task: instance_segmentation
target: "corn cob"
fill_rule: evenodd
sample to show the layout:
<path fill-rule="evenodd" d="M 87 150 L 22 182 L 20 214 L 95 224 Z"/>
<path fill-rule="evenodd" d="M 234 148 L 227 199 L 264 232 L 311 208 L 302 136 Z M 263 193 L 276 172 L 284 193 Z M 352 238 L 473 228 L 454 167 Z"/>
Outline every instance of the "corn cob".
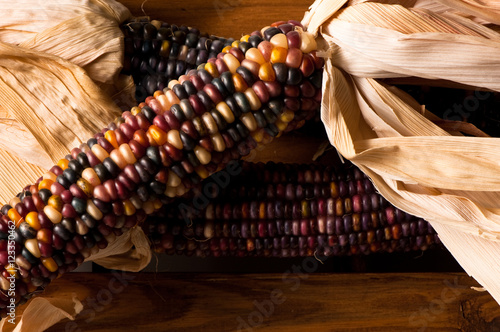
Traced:
<path fill-rule="evenodd" d="M 122 72 L 133 76 L 136 87 L 136 100 L 141 103 L 147 96 L 151 95 L 157 90 L 163 90 L 171 79 L 175 79 L 201 64 L 206 63 L 210 58 L 214 58 L 226 46 L 230 45 L 235 39 L 227 39 L 209 35 L 191 27 L 171 25 L 165 22 L 144 20 L 136 20 L 123 23 L 122 28 L 124 35 L 124 67 Z"/>
<path fill-rule="evenodd" d="M 424 250 L 440 242 L 430 223 L 406 213 L 389 204 L 381 195 L 377 194 L 370 180 L 353 165 L 342 165 L 336 170 L 329 166 L 311 165 L 258 164 L 244 163 L 242 173 L 231 179 L 230 185 L 220 191 L 219 195 L 203 209 L 196 209 L 196 196 L 190 195 L 175 204 L 165 206 L 157 217 L 148 219 L 143 228 L 150 238 L 153 248 L 156 252 L 202 256 L 262 256 L 285 257 L 320 255 L 347 255 L 397 251 Z"/>
<path fill-rule="evenodd" d="M 317 95 L 321 81 L 320 72 L 322 61 L 314 55 L 315 43 L 311 35 L 297 28 L 290 38 L 279 29 L 272 27 L 253 39 L 257 49 L 249 42 L 245 54 L 238 48 L 226 49 L 218 55 L 216 60 L 169 83 L 169 88 L 157 92 L 119 118 L 57 163 L 34 184 L 25 187 L 23 191 L 0 209 L 0 287 L 5 293 L 0 292 L 0 315 L 5 318 L 11 298 L 19 306 L 57 277 L 77 267 L 86 258 L 104 248 L 123 232 L 140 223 L 172 198 L 181 195 L 230 161 L 245 155 L 259 143 L 265 143 L 288 128 L 294 119 L 295 112 L 301 109 L 308 111 L 319 104 L 310 96 Z M 288 87 L 300 87 L 304 84 L 314 90 L 294 98 L 281 93 Z M 245 67 L 245 62 L 254 69 L 259 66 L 257 74 Z M 9 292 L 11 279 L 15 284 L 12 296 Z M 282 74 L 287 80 L 277 79 Z"/>
<path fill-rule="evenodd" d="M 263 29 L 244 36 L 239 40 L 203 35 L 196 29 L 183 26 L 179 27 L 162 22 L 138 21 L 140 22 L 129 22 L 123 26 L 125 35 L 125 50 L 124 73 L 133 75 L 136 86 L 136 99 L 141 103 L 147 95 L 151 95 L 157 90 L 164 90 L 170 80 L 175 80 L 195 67 L 207 61 L 212 64 L 206 69 L 212 74 L 221 70 L 227 70 L 216 57 L 221 50 L 236 57 L 247 70 L 241 69 L 240 75 L 251 73 L 262 79 L 272 94 L 284 94 L 286 106 L 295 112 L 295 119 L 286 131 L 294 130 L 302 120 L 309 120 L 317 117 L 318 104 L 321 99 L 321 71 L 315 71 L 309 82 L 305 81 L 300 86 L 293 81 L 301 78 L 298 69 L 307 76 L 315 69 L 322 67 L 323 61 L 313 53 L 303 58 L 299 49 L 307 46 L 299 44 L 299 32 L 294 29 L 302 26 L 296 21 L 272 23 L 268 40 L 263 40 Z M 264 62 L 271 62 L 259 72 Z M 263 52 L 264 57 L 258 56 L 257 50 Z M 283 85 L 282 89 L 276 84 L 275 80 Z M 256 89 L 263 90 L 262 83 Z M 271 75 L 270 65 L 275 73 Z M 274 44 L 269 40 L 277 34 L 273 40 Z M 301 104 L 296 100 L 301 96 Z M 249 56 L 245 53 L 251 49 Z M 260 75 L 270 75 L 266 78 Z M 293 68 L 290 72 L 287 67 Z"/>

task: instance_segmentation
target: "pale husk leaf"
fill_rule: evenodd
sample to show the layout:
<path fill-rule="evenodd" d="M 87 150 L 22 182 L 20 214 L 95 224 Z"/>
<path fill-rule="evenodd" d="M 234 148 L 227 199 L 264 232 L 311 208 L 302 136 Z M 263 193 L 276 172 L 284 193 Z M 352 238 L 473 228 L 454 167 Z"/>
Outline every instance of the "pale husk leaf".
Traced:
<path fill-rule="evenodd" d="M 30 61 L 36 61 L 36 54 L 53 55 L 66 60 L 84 69 L 86 74 L 124 110 L 135 104 L 133 79 L 129 76 L 121 75 L 124 48 L 123 35 L 119 25 L 131 16 L 127 8 L 113 0 L 56 0 L 40 1 L 36 0 L 10 1 L 0 0 L 0 5 L 5 16 L 0 23 L 0 42 L 10 43 L 35 52 Z M 64 103 L 73 88 L 77 91 L 82 89 L 71 83 L 79 78 L 69 71 L 51 73 L 52 69 L 48 62 L 23 68 L 23 61 L 14 60 L 18 55 L 10 54 L 4 46 L 2 78 L 6 81 L 3 91 L 9 93 L 6 86 L 11 86 L 10 93 L 25 93 L 28 97 L 26 101 L 19 97 L 0 109 L 0 130 L 1 135 L 0 147 L 26 161 L 44 168 L 50 167 L 54 160 L 62 156 L 62 144 L 66 148 L 76 146 L 94 130 L 109 121 L 112 114 L 117 114 L 117 107 L 110 107 L 113 112 L 103 117 L 96 110 L 102 108 L 103 101 L 98 101 L 95 108 L 90 98 L 102 93 L 87 80 L 82 82 L 88 91 L 77 97 L 85 99 L 80 108 Z M 37 69 L 41 68 L 51 74 L 46 77 Z M 67 78 L 61 75 L 68 75 L 68 86 L 62 88 Z M 50 119 L 50 111 L 57 115 L 54 119 Z M 52 58 L 54 65 L 58 61 Z M 83 75 L 80 68 L 78 75 Z M 99 120 L 92 120 L 92 116 Z M 0 194 L 3 199 L 6 195 Z"/>
<path fill-rule="evenodd" d="M 64 319 L 74 320 L 78 313 L 80 313 L 83 309 L 83 304 L 74 294 L 72 298 L 58 297 L 47 298 L 39 297 L 31 299 L 23 312 L 22 316 L 16 316 L 15 321 L 16 325 L 11 324 L 7 319 L 3 319 L 0 323 L 0 331 L 5 332 L 40 332 L 44 331 L 55 324 Z"/>
<path fill-rule="evenodd" d="M 151 260 L 152 255 L 150 243 L 148 239 L 141 228 L 137 226 L 126 233 L 118 237 L 114 242 L 109 244 L 105 249 L 100 250 L 97 254 L 93 255 L 87 259 L 109 269 L 115 269 L 133 272 L 139 272 L 147 266 Z"/>
<path fill-rule="evenodd" d="M 55 55 L 65 59 L 83 68 L 92 79 L 98 82 L 112 82 L 114 78 L 118 75 L 122 67 L 123 50 L 124 46 L 123 35 L 116 21 L 111 20 L 107 17 L 93 14 L 84 14 L 64 21 L 37 34 L 33 37 L 20 43 L 19 46 L 37 51 Z"/>
<path fill-rule="evenodd" d="M 39 145 L 34 144 L 33 140 L 28 140 L 31 150 L 23 149 L 25 154 L 30 154 L 37 157 L 29 159 L 37 161 L 38 165 L 44 167 L 55 163 L 73 148 L 78 146 L 104 127 L 121 113 L 110 97 L 106 96 L 93 82 L 80 67 L 58 57 L 3 43 L 0 43 L 0 102 L 6 114 L 16 119 L 18 127 L 22 126 L 20 133 L 30 133 Z M 12 192 L 5 187 L 1 189 L 1 197 L 12 197 L 29 182 Z M 7 131 L 2 131 L 2 139 L 8 142 L 19 136 Z M 7 129 L 13 123 L 10 119 L 2 119 L 0 128 Z M 3 159 L 4 172 L 12 171 Z M 22 172 L 22 166 L 18 172 Z"/>
<path fill-rule="evenodd" d="M 0 0 L 0 8 L 2 8 L 2 19 L 0 23 L 0 41 L 15 44 L 19 44 L 29 39 L 34 37 L 41 32 L 65 21 L 81 15 L 88 14 L 106 17 L 117 22 L 122 22 L 130 17 L 130 13 L 126 7 L 114 0 L 24 0 L 20 1 Z"/>
<path fill-rule="evenodd" d="M 477 17 L 496 23 L 497 7 L 482 8 L 480 3 L 472 1 L 439 1 L 456 11 L 439 14 L 422 7 L 418 9 L 372 2 L 365 2 L 343 8 L 327 19 L 322 14 L 308 16 L 305 22 L 312 25 L 315 31 L 319 31 L 329 46 L 321 53 L 327 56 L 323 86 L 322 119 L 331 142 L 343 156 L 355 163 L 372 179 L 378 191 L 392 203 L 405 211 L 428 220 L 437 230 L 443 242 L 467 271 L 473 275 L 500 303 L 500 266 L 498 260 L 500 236 L 500 164 L 499 138 L 457 136 L 456 132 L 447 133 L 432 122 L 437 119 L 427 111 L 422 111 L 409 96 L 379 82 L 374 78 L 405 77 L 450 82 L 500 91 L 500 40 L 497 28 L 491 29 L 468 18 Z M 469 242 L 473 244 L 470 249 L 462 244 Z M 480 255 L 486 251 L 493 254 Z M 490 264 L 496 265 L 488 270 Z"/>

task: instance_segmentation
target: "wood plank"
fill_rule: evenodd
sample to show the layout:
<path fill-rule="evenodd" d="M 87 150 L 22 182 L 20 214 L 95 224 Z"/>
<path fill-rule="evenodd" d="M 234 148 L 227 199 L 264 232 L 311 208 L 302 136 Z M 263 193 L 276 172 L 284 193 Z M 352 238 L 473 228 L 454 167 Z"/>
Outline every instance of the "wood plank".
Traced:
<path fill-rule="evenodd" d="M 479 286 L 474 280 L 462 273 L 378 274 L 307 274 L 305 269 L 314 270 L 314 260 L 306 259 L 297 274 L 293 272 L 280 274 L 260 274 L 238 275 L 205 274 L 125 273 L 128 285 L 110 297 L 110 284 L 117 276 L 106 274 L 73 273 L 53 282 L 47 290 L 46 296 L 71 296 L 74 292 L 83 298 L 88 296 L 96 302 L 89 306 L 90 301 L 84 301 L 85 310 L 74 322 L 63 321 L 47 331 L 53 332 L 66 331 L 163 331 L 238 331 L 294 331 L 497 331 L 500 327 L 500 308 L 488 293 L 472 290 L 470 286 Z M 120 284 L 116 281 L 113 286 L 120 289 Z"/>
<path fill-rule="evenodd" d="M 202 1 L 198 0 L 190 1 L 171 0 L 167 1 L 161 0 L 119 0 L 136 16 L 148 16 L 153 19 L 162 20 L 171 24 L 192 26 L 210 34 L 226 37 L 238 38 L 242 35 L 264 27 L 276 21 L 293 19 L 301 21 L 305 12 L 313 1 L 309 0 L 298 0 L 294 1 L 280 0 L 273 1 L 259 0 L 218 0 Z"/>

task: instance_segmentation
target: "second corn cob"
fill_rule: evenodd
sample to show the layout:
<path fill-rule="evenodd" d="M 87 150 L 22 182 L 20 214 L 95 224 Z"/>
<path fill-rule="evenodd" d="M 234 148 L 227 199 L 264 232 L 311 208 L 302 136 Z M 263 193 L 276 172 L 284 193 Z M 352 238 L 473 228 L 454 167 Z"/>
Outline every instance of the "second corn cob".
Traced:
<path fill-rule="evenodd" d="M 132 74 L 136 87 L 136 100 L 141 103 L 147 96 L 151 95 L 157 90 L 163 90 L 171 79 L 175 79 L 199 65 L 207 62 L 209 58 L 214 58 L 226 46 L 231 44 L 234 40 L 217 37 L 202 33 L 197 29 L 185 26 L 171 25 L 165 22 L 144 20 L 135 20 L 122 24 L 124 34 L 125 52 L 123 74 Z"/>
<path fill-rule="evenodd" d="M 244 162 L 243 170 L 239 175 L 232 177 L 228 187 L 220 189 L 219 195 L 204 208 L 198 209 L 201 197 L 189 195 L 175 204 L 164 206 L 159 217 L 149 218 L 143 227 L 150 237 L 154 248 L 157 252 L 162 252 L 202 256 L 270 256 L 279 257 L 321 255 L 337 255 L 417 250 L 423 250 L 440 242 L 437 235 L 426 221 L 412 216 L 392 206 L 380 195 L 376 193 L 370 180 L 353 165 L 343 164 L 336 169 L 319 165 L 253 164 Z"/>

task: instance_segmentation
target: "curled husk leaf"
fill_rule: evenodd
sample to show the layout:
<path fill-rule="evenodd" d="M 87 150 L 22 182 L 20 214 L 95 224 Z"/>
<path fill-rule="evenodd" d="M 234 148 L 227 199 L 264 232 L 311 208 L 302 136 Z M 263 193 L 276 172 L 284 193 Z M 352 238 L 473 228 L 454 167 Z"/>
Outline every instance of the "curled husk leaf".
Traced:
<path fill-rule="evenodd" d="M 370 176 L 377 188 L 391 203 L 405 211 L 428 220 L 438 232 L 442 241 L 468 273 L 484 286 L 500 304 L 500 176 L 500 138 L 459 136 L 457 132 L 447 132 L 435 123 L 436 117 L 394 86 L 384 84 L 381 79 L 412 79 L 416 82 L 427 80 L 472 87 L 478 100 L 492 91 L 500 91 L 500 35 L 496 24 L 500 24 L 500 6 L 494 1 L 455 0 L 377 1 L 316 1 L 305 16 L 303 22 L 310 32 L 317 34 L 326 62 L 323 83 L 322 118 L 331 142 L 345 158 L 349 159 Z"/>

